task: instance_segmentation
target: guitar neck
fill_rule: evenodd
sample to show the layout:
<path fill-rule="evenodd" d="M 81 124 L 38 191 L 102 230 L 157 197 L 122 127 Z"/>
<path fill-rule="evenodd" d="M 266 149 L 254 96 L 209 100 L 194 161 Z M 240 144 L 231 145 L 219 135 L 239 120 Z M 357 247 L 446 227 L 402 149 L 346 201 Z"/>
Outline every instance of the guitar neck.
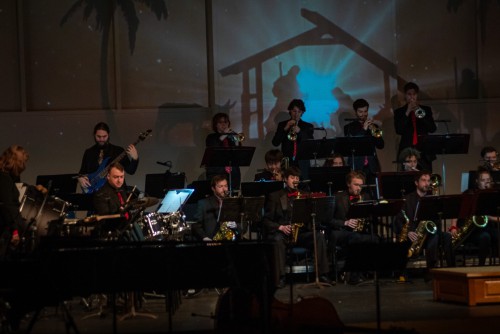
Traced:
<path fill-rule="evenodd" d="M 99 174 L 99 178 L 103 178 L 108 174 L 109 170 L 109 166 L 120 161 L 127 155 L 127 151 L 125 150 L 122 152 L 105 167 Z M 135 141 L 132 145 L 136 146 L 141 140 L 140 137 L 139 139 Z"/>

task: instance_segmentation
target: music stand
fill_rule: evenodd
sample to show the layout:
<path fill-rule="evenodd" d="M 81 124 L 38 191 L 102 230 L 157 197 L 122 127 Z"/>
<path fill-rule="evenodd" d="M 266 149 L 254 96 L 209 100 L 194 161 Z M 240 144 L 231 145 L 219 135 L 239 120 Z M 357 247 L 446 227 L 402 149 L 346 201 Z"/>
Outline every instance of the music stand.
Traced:
<path fill-rule="evenodd" d="M 255 147 L 236 146 L 234 147 L 206 147 L 203 158 L 200 167 L 219 167 L 228 166 L 235 167 L 246 166 L 250 166 L 253 155 L 255 151 Z M 229 191 L 232 195 L 232 182 L 231 171 L 229 174 Z"/>
<path fill-rule="evenodd" d="M 308 287 L 313 286 L 321 289 L 324 287 L 331 287 L 331 283 L 319 282 L 319 275 L 318 258 L 317 245 L 316 217 L 319 217 L 319 221 L 326 221 L 333 211 L 334 205 L 334 197 L 328 196 L 330 197 L 324 197 L 296 199 L 293 202 L 292 222 L 302 222 L 309 227 L 310 226 L 313 233 L 314 261 L 315 269 L 315 282 L 301 286 L 304 287 Z"/>
<path fill-rule="evenodd" d="M 361 137 L 336 137 L 335 139 L 334 152 L 342 155 L 343 156 L 351 156 L 352 168 L 355 171 L 354 156 L 368 156 L 373 155 L 375 148 L 374 140 L 372 136 L 363 136 Z"/>
<path fill-rule="evenodd" d="M 372 215 L 375 217 L 393 217 L 397 215 L 402 210 L 405 200 L 401 199 L 392 199 L 390 200 L 384 200 L 374 203 L 372 210 Z"/>
<path fill-rule="evenodd" d="M 220 222 L 227 221 L 239 221 L 241 233 L 243 234 L 247 231 L 248 227 L 243 225 L 245 221 L 250 221 L 251 226 L 253 221 L 257 221 L 261 218 L 264 205 L 265 197 L 228 197 L 223 199 L 221 209 L 219 220 Z"/>
<path fill-rule="evenodd" d="M 415 182 L 415 176 L 419 173 L 414 171 L 409 171 L 405 172 L 378 172 L 376 175 L 379 194 L 379 199 L 402 199 L 405 195 L 415 191 L 416 187 Z"/>
<path fill-rule="evenodd" d="M 325 138 L 321 139 L 312 139 L 304 140 L 300 142 L 297 154 L 297 160 L 314 160 L 314 167 L 318 166 L 317 165 L 317 159 L 325 158 L 329 156 L 333 153 L 334 149 L 334 138 L 328 139 Z"/>
<path fill-rule="evenodd" d="M 152 174 L 146 174 L 145 181 L 145 193 L 149 196 L 160 198 L 162 198 L 168 190 L 173 189 L 180 189 L 185 187 L 185 182 L 186 178 L 185 173 L 172 173 L 168 171 L 164 173 Z"/>
<path fill-rule="evenodd" d="M 425 196 L 421 198 L 416 211 L 416 221 L 442 219 L 458 218 L 460 215 L 460 209 L 462 204 L 463 196 L 462 194 L 457 194 L 453 195 Z"/>
<path fill-rule="evenodd" d="M 447 134 L 445 135 L 419 135 L 417 147 L 421 152 L 438 155 L 439 154 L 444 155 L 443 159 L 442 168 L 443 192 L 445 194 L 446 178 L 446 169 L 445 156 L 448 154 L 467 154 L 468 152 L 470 138 L 470 134 Z"/>
<path fill-rule="evenodd" d="M 283 189 L 284 185 L 283 181 L 255 181 L 251 182 L 241 182 L 241 192 L 242 196 L 247 197 L 251 197 L 266 196 L 271 193 L 279 190 Z"/>
<path fill-rule="evenodd" d="M 329 196 L 332 196 L 335 192 L 342 191 L 347 189 L 346 176 L 352 169 L 348 166 L 344 166 L 340 167 L 311 167 L 309 171 L 310 187 L 311 192 L 323 192 Z"/>
<path fill-rule="evenodd" d="M 50 188 L 51 191 L 49 195 L 53 195 L 59 197 L 64 194 L 70 194 L 75 193 L 77 189 L 78 179 L 78 174 L 59 174 L 57 175 L 38 175 L 36 179 L 36 184 L 41 185 L 48 189 Z"/>

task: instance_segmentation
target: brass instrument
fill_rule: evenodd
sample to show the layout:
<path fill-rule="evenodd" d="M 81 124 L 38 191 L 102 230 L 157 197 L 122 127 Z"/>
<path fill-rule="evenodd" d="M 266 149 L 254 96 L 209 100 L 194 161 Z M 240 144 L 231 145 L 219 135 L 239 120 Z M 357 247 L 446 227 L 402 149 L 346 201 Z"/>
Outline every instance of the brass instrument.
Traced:
<path fill-rule="evenodd" d="M 231 129 L 229 129 L 229 131 L 228 136 L 231 137 L 234 142 L 239 143 L 243 142 L 245 140 L 245 136 L 244 133 L 238 133 Z"/>
<path fill-rule="evenodd" d="M 215 235 L 212 239 L 214 241 L 235 241 L 237 238 L 237 233 L 232 229 L 228 227 L 228 221 L 223 221 L 225 222 L 221 222 L 220 227 L 216 234 Z"/>
<path fill-rule="evenodd" d="M 452 248 L 455 249 L 463 243 L 476 227 L 479 228 L 483 228 L 487 226 L 488 222 L 488 217 L 484 215 L 480 216 L 473 216 L 466 220 L 465 224 L 459 229 L 457 234 L 452 236 Z"/>
<path fill-rule="evenodd" d="M 442 177 L 438 174 L 432 174 L 430 177 L 430 186 L 432 194 L 433 195 L 439 195 L 439 188 L 442 184 Z"/>
<path fill-rule="evenodd" d="M 415 231 L 417 234 L 417 240 L 413 241 L 411 246 L 408 251 L 408 258 L 419 255 L 422 249 L 422 247 L 429 233 L 430 234 L 434 234 L 437 232 L 437 228 L 436 224 L 432 221 L 420 221 Z"/>
<path fill-rule="evenodd" d="M 291 234 L 290 243 L 295 244 L 297 241 L 300 228 L 304 226 L 304 223 L 292 223 L 291 226 L 291 230 L 292 228 Z"/>
<path fill-rule="evenodd" d="M 289 159 L 288 157 L 284 157 L 283 159 L 282 157 L 281 164 L 281 169 L 282 171 L 286 171 L 289 167 Z"/>
<path fill-rule="evenodd" d="M 414 112 L 415 112 L 416 119 L 417 118 L 421 119 L 423 118 L 427 115 L 426 114 L 425 110 L 420 107 L 421 106 L 417 106 L 417 107 Z"/>
<path fill-rule="evenodd" d="M 410 226 L 410 221 L 406 214 L 407 213 L 403 210 L 401 211 L 406 222 L 404 224 L 401 231 L 399 236 L 398 237 L 398 242 L 405 242 L 408 238 L 408 233 Z"/>
<path fill-rule="evenodd" d="M 366 218 L 358 218 L 357 221 L 357 226 L 354 228 L 353 229 L 354 232 L 362 232 L 364 231 L 367 220 Z M 362 196 L 360 193 L 359 198 L 359 199 L 354 202 L 358 203 L 363 201 Z"/>
<path fill-rule="evenodd" d="M 295 123 L 294 124 L 290 129 L 287 135 L 288 140 L 292 141 L 296 141 L 297 139 L 297 133 L 295 131 L 295 126 L 297 125 L 297 121 L 294 120 Z"/>
<path fill-rule="evenodd" d="M 369 124 L 368 127 L 372 136 L 376 138 L 381 138 L 383 135 L 383 131 L 378 127 L 374 124 Z"/>

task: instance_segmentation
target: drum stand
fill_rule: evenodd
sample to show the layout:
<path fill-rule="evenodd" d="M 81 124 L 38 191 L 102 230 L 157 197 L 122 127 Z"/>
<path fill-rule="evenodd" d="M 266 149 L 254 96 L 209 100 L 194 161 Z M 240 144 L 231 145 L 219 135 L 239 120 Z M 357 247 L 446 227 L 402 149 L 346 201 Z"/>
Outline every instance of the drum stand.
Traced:
<path fill-rule="evenodd" d="M 127 293 L 128 297 L 128 303 L 125 304 L 130 304 L 129 311 L 125 314 L 118 318 L 119 322 L 127 319 L 128 318 L 133 318 L 141 316 L 144 317 L 154 319 L 155 319 L 159 318 L 155 315 L 150 313 L 138 312 L 135 311 L 135 292 L 129 292 Z"/>
<path fill-rule="evenodd" d="M 90 318 L 97 317 L 101 318 L 105 316 L 105 314 L 103 311 L 103 307 L 106 305 L 107 301 L 107 297 L 103 294 L 98 294 L 96 297 L 98 305 L 98 311 L 96 312 L 83 317 L 82 320 L 85 320 Z M 84 307 L 91 308 L 92 306 L 92 296 L 90 296 L 88 300 L 84 298 L 82 298 L 82 303 L 86 306 Z"/>

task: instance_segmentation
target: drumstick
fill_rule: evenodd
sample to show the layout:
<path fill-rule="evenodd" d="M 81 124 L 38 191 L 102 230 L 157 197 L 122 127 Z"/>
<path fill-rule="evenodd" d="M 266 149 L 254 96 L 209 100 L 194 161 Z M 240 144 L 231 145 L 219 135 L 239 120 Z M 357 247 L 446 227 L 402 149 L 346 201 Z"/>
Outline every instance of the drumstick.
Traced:
<path fill-rule="evenodd" d="M 131 198 L 131 197 L 133 194 L 136 188 L 136 185 L 135 185 L 132 190 L 127 199 L 125 203 L 125 205 L 128 204 Z"/>

